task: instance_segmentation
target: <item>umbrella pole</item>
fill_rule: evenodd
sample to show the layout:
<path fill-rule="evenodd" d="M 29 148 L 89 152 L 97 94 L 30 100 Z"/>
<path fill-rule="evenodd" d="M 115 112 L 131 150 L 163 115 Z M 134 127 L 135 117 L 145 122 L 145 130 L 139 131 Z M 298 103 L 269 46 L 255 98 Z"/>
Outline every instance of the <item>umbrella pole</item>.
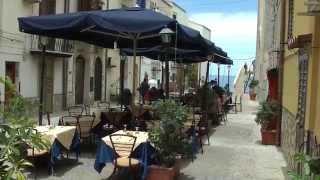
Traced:
<path fill-rule="evenodd" d="M 132 97 L 133 103 L 132 101 L 133 105 L 135 103 L 136 91 L 136 82 L 137 74 L 136 70 L 137 72 L 136 65 L 136 55 L 137 43 L 137 39 L 136 36 L 133 40 L 133 84 Z"/>
<path fill-rule="evenodd" d="M 121 111 L 123 108 L 123 99 L 124 83 L 124 68 L 125 60 L 123 56 L 120 60 L 120 97 Z"/>
<path fill-rule="evenodd" d="M 165 88 L 164 87 L 164 65 L 162 61 L 161 63 L 161 89 Z"/>
<path fill-rule="evenodd" d="M 43 102 L 44 96 L 43 98 L 44 94 L 44 81 L 45 65 L 45 57 L 46 49 L 46 45 L 43 45 L 42 50 L 42 59 L 41 64 L 40 85 L 40 89 L 39 106 L 39 125 L 42 125 L 43 115 Z"/>
<path fill-rule="evenodd" d="M 207 65 L 206 75 L 205 82 L 205 86 L 207 86 L 208 82 L 209 73 L 210 63 L 208 60 Z"/>
<path fill-rule="evenodd" d="M 230 93 L 230 68 L 228 68 L 228 93 Z"/>
<path fill-rule="evenodd" d="M 166 87 L 166 99 L 169 99 L 169 63 L 167 55 L 165 55 L 165 71 L 166 75 L 165 73 Z"/>
<path fill-rule="evenodd" d="M 218 86 L 220 86 L 220 64 L 217 64 L 218 68 Z"/>
<path fill-rule="evenodd" d="M 209 93 L 208 90 L 209 86 L 208 85 L 209 73 L 210 67 L 210 63 L 208 60 L 207 65 L 206 77 L 205 81 L 204 90 L 205 91 L 203 95 L 202 93 L 203 98 L 202 96 L 203 103 L 204 109 L 205 107 L 205 112 L 209 111 L 208 110 L 208 102 L 207 97 L 209 97 L 208 94 Z"/>

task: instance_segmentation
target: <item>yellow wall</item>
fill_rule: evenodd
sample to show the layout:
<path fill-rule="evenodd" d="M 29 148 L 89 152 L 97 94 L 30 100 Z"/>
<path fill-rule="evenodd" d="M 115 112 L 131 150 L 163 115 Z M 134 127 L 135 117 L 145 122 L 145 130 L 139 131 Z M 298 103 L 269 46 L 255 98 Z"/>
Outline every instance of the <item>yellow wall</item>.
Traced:
<path fill-rule="evenodd" d="M 307 51 L 309 55 L 309 68 L 308 83 L 306 109 L 306 114 L 305 125 L 306 129 L 313 130 L 319 138 L 320 136 L 320 81 L 319 83 L 320 77 L 320 27 L 320 17 L 315 18 L 314 16 L 302 16 L 297 14 L 301 12 L 306 12 L 306 6 L 304 5 L 304 1 L 299 0 L 295 0 L 294 5 L 294 14 L 293 37 L 296 37 L 300 35 L 312 33 L 313 37 L 313 41 L 311 45 L 307 47 Z M 299 69 L 298 62 L 298 49 L 289 50 L 287 48 L 285 51 L 283 91 L 283 106 L 296 116 L 298 105 Z M 286 11 L 286 23 L 288 20 L 288 0 L 287 0 Z M 287 27 L 288 27 L 287 23 L 283 25 L 285 25 L 286 29 L 286 37 L 287 35 Z"/>
<path fill-rule="evenodd" d="M 283 106 L 288 110 L 295 115 L 297 111 L 298 89 L 298 65 L 297 56 L 295 55 L 290 55 L 292 56 L 288 56 L 285 58 L 284 67 L 283 87 Z"/>
<path fill-rule="evenodd" d="M 311 87 L 310 104 L 310 124 L 309 128 L 311 129 L 316 133 L 317 137 L 320 137 L 320 113 L 319 109 L 320 105 L 320 91 L 319 93 L 320 87 L 320 81 L 319 83 L 320 77 L 320 61 L 319 63 L 320 57 L 320 33 L 319 35 L 320 29 L 320 17 L 316 17 L 315 22 L 315 32 L 319 32 L 318 33 L 314 33 L 314 38 L 312 51 L 313 53 L 313 57 L 311 66 L 312 72 Z"/>

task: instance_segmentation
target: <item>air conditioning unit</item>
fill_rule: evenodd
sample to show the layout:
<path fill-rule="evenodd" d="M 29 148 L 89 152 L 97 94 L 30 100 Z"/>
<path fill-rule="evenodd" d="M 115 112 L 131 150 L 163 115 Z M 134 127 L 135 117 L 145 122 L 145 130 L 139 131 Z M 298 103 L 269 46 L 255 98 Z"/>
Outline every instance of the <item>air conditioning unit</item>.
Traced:
<path fill-rule="evenodd" d="M 320 12 L 320 0 L 307 0 L 305 3 L 305 4 L 307 7 L 307 12 L 311 13 L 314 12 Z"/>

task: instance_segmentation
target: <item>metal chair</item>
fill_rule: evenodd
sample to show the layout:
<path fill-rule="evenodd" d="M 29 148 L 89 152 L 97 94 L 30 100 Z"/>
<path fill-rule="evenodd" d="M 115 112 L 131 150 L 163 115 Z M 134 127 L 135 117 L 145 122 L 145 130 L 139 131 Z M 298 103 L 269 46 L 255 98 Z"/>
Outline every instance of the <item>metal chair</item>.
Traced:
<path fill-rule="evenodd" d="M 130 135 L 117 134 L 113 134 L 109 136 L 112 146 L 115 157 L 117 157 L 114 161 L 114 169 L 112 174 L 113 176 L 116 172 L 118 170 L 121 168 L 129 168 L 132 173 L 133 173 L 133 168 L 138 167 L 139 165 L 139 160 L 136 159 L 129 156 L 132 154 L 132 153 L 134 149 L 137 137 Z M 118 139 L 126 139 L 126 142 L 121 141 L 120 143 Z"/>

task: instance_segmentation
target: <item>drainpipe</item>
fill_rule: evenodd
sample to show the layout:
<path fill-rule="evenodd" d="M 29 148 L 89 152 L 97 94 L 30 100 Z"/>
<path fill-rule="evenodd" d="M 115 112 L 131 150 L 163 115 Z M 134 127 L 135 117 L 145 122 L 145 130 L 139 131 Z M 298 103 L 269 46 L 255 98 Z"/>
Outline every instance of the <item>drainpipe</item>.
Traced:
<path fill-rule="evenodd" d="M 280 104 L 282 108 L 283 107 L 283 89 L 284 65 L 285 48 L 286 40 L 285 36 L 286 14 L 286 8 L 285 3 L 283 0 L 280 4 L 281 15 L 281 19 L 280 40 L 280 47 L 279 66 L 279 85 L 278 87 L 279 101 Z M 282 109 L 281 107 L 281 115 L 279 118 L 278 124 L 277 127 L 278 130 L 277 137 L 278 142 L 277 143 L 280 147 L 281 145 L 281 131 L 282 113 Z"/>

